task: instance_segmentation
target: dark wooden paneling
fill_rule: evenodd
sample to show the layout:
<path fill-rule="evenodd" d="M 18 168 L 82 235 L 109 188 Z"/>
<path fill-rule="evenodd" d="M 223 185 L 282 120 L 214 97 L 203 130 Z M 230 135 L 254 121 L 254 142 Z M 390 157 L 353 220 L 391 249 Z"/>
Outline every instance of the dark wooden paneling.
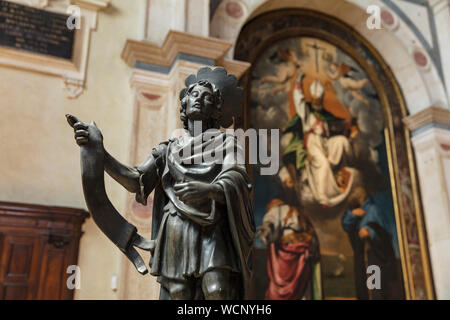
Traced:
<path fill-rule="evenodd" d="M 3 290 L 4 299 L 27 299 L 29 296 L 30 289 L 34 288 L 36 277 L 34 274 L 37 267 L 35 256 L 39 254 L 38 242 L 36 238 L 32 236 L 25 236 L 10 234 L 7 233 L 4 237 L 1 261 L 2 268 L 0 278 L 1 286 Z"/>
<path fill-rule="evenodd" d="M 73 290 L 69 290 L 66 285 L 67 276 L 66 271 L 68 266 L 77 264 L 78 246 L 81 233 L 81 226 L 88 213 L 83 210 L 60 207 L 51 207 L 13 203 L 0 202 L 0 299 L 73 299 Z"/>
<path fill-rule="evenodd" d="M 8 239 L 8 243 L 9 255 L 7 256 L 6 273 L 6 277 L 27 279 L 30 273 L 31 261 L 33 251 L 34 239 L 29 237 L 25 238 L 17 238 L 11 237 Z"/>
<path fill-rule="evenodd" d="M 29 286 L 12 283 L 4 286 L 3 294 L 0 299 L 7 300 L 25 300 L 27 297 L 28 287 Z"/>

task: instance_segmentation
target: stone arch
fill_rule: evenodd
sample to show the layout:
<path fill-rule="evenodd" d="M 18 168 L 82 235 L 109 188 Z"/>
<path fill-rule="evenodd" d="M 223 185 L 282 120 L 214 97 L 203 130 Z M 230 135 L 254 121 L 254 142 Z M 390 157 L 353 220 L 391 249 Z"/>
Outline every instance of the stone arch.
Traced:
<path fill-rule="evenodd" d="M 448 108 L 448 102 L 444 84 L 439 75 L 437 68 L 417 37 L 405 23 L 380 0 L 371 1 L 367 0 L 343 0 L 339 1 L 331 0 L 314 1 L 302 0 L 259 0 L 255 1 L 245 0 L 226 0 L 221 2 L 214 14 L 210 26 L 210 35 L 233 43 L 233 47 L 228 54 L 233 57 L 236 42 L 242 28 L 247 22 L 260 15 L 272 11 L 290 8 L 301 8 L 313 10 L 332 16 L 346 23 L 358 32 L 378 51 L 392 71 L 404 96 L 407 110 L 409 114 L 414 114 L 431 106 L 436 106 Z M 370 30 L 367 26 L 367 20 L 369 16 L 366 12 L 367 6 L 376 4 L 382 9 L 383 30 Z"/>

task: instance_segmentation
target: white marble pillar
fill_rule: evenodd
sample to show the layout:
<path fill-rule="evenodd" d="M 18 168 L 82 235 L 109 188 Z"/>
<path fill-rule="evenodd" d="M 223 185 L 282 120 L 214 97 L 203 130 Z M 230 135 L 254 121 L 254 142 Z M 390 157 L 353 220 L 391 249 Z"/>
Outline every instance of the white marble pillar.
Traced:
<path fill-rule="evenodd" d="M 210 25 L 209 16 L 209 0 L 190 0 L 186 2 L 186 27 L 185 31 L 191 34 L 207 37 L 209 36 L 209 23 Z"/>
<path fill-rule="evenodd" d="M 147 9 L 145 21 L 145 32 L 144 36 L 145 40 L 155 44 L 162 44 L 169 30 L 185 31 L 186 21 L 186 0 L 147 0 Z"/>
<path fill-rule="evenodd" d="M 450 182 L 450 111 L 442 108 L 430 107 L 421 112 L 406 118 L 405 123 L 412 132 L 412 141 L 414 149 L 420 186 L 423 209 L 435 290 L 437 299 L 450 299 Z"/>
<path fill-rule="evenodd" d="M 145 32 L 144 36 L 145 40 L 155 44 L 162 44 L 170 29 L 171 30 L 186 32 L 193 35 L 209 37 L 209 0 L 147 0 L 147 5 L 145 23 Z"/>

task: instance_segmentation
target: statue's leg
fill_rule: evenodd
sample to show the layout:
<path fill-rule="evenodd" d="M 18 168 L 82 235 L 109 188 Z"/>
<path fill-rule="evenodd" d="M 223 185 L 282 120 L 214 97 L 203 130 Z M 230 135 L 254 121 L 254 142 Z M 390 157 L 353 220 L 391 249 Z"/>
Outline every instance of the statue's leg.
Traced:
<path fill-rule="evenodd" d="M 232 292 L 236 291 L 232 287 L 235 283 L 232 278 L 230 271 L 225 269 L 214 269 L 205 273 L 202 280 L 202 290 L 206 300 L 228 300 L 234 298 Z"/>
<path fill-rule="evenodd" d="M 160 290 L 159 300 L 171 300 L 170 294 L 168 290 L 168 289 L 161 285 Z"/>
<path fill-rule="evenodd" d="M 168 292 L 171 300 L 190 300 L 194 299 L 195 293 L 195 284 L 196 283 L 191 280 L 184 280 L 186 281 L 178 280 L 169 280 L 167 285 L 168 289 Z"/>

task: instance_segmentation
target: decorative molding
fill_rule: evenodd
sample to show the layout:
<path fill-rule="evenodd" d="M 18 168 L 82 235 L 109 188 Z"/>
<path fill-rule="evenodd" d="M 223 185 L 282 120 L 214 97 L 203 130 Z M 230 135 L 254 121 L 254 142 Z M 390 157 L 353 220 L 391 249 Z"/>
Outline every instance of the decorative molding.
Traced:
<path fill-rule="evenodd" d="M 447 128 L 450 129 L 450 110 L 438 107 L 432 106 L 415 114 L 404 118 L 403 121 L 404 123 L 413 134 L 413 136 L 421 132 L 425 131 L 429 128 L 436 127 L 443 129 Z"/>
<path fill-rule="evenodd" d="M 64 88 L 66 92 L 66 96 L 70 99 L 74 99 L 78 97 L 83 92 L 84 88 L 84 81 L 82 80 L 69 78 L 64 76 L 63 77 Z"/>
<path fill-rule="evenodd" d="M 74 219 L 79 220 L 82 222 L 86 219 L 90 217 L 90 213 L 83 209 L 69 207 L 55 206 L 49 206 L 34 204 L 23 203 L 13 202 L 8 202 L 0 201 L 0 214 L 4 216 L 8 216 L 15 217 L 20 215 L 22 217 L 37 217 L 44 219 L 55 220 L 56 218 L 66 220 L 70 220 Z M 54 224 L 50 221 L 50 226 Z"/>
<path fill-rule="evenodd" d="M 78 5 L 81 7 L 97 11 L 107 8 L 109 5 L 110 0 L 70 0 L 70 3 L 74 5 Z"/>
<path fill-rule="evenodd" d="M 450 154 L 448 148 L 446 147 L 450 145 L 450 131 L 437 127 L 433 127 L 428 130 L 422 134 L 413 136 L 412 141 L 416 152 L 422 152 L 429 149 L 433 149 L 437 150 L 442 151 L 446 154 Z"/>
<path fill-rule="evenodd" d="M 171 30 L 167 35 L 161 47 L 146 41 L 139 41 L 128 39 L 125 45 L 121 56 L 128 66 L 141 69 L 167 74 L 171 72 L 176 62 L 181 60 L 200 64 L 224 66 L 230 72 L 239 78 L 251 65 L 246 62 L 224 59 L 225 55 L 232 46 L 232 43 L 213 38 L 207 38 L 181 32 Z"/>
<path fill-rule="evenodd" d="M 122 58 L 129 66 L 133 67 L 137 61 L 155 65 L 170 66 L 173 62 L 178 53 L 182 53 L 194 56 L 216 60 L 221 59 L 231 47 L 231 43 L 218 39 L 202 37 L 186 33 L 170 30 L 167 35 L 161 47 L 153 44 L 147 41 L 143 41 L 127 40 L 122 54 Z"/>
<path fill-rule="evenodd" d="M 49 0 L 8 0 L 8 1 L 23 5 L 29 6 L 35 8 L 42 9 L 48 6 L 49 4 Z"/>
<path fill-rule="evenodd" d="M 46 8 L 44 7 L 48 6 L 48 0 L 31 0 L 31 5 L 36 7 L 39 8 Z"/>
<path fill-rule="evenodd" d="M 139 69 L 133 69 L 130 78 L 130 87 L 133 89 L 135 98 L 135 108 L 144 108 L 152 110 L 160 110 L 167 102 L 171 93 L 170 86 L 170 82 L 166 75 L 145 70 Z"/>
<path fill-rule="evenodd" d="M 387 7 L 382 7 L 381 10 L 381 17 L 383 24 L 384 27 L 393 32 L 397 31 L 399 27 L 399 20 L 397 16 L 398 15 L 393 14 Z"/>
<path fill-rule="evenodd" d="M 85 89 L 85 82 L 90 42 L 90 37 L 91 31 L 96 29 L 97 25 L 97 17 L 98 11 L 107 7 L 110 0 L 74 0 L 66 1 L 64 5 L 51 1 L 29 0 L 15 0 L 12 2 L 33 6 L 42 9 L 44 5 L 46 11 L 65 14 L 69 5 L 78 5 L 81 10 L 81 28 L 75 31 L 73 47 L 73 55 L 71 60 L 54 57 L 42 54 L 29 52 L 6 47 L 0 47 L 0 64 L 12 67 L 62 77 L 63 85 L 69 99 L 77 98 Z"/>

